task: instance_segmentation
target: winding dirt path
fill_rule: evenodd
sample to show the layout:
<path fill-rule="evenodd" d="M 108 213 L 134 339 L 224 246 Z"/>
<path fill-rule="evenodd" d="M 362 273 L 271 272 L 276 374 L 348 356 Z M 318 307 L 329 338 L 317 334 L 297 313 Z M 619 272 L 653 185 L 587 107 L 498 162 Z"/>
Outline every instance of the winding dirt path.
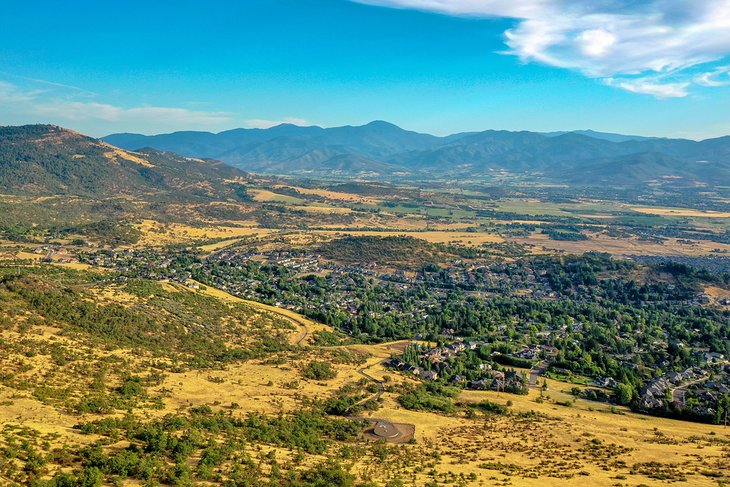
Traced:
<path fill-rule="evenodd" d="M 314 330 L 329 329 L 326 325 L 314 322 L 293 311 L 253 301 L 243 299 L 219 289 L 199 283 L 201 287 L 200 292 L 221 299 L 248 305 L 283 318 L 301 329 L 298 333 L 290 338 L 291 344 L 301 345 Z M 367 370 L 382 364 L 390 358 L 396 350 L 394 347 L 393 352 L 382 350 L 386 355 L 375 356 L 378 360 L 356 370 L 357 374 L 376 384 L 378 388 L 377 392 L 359 401 L 348 408 L 348 411 L 353 408 L 371 400 L 379 400 L 385 391 L 383 381 L 370 374 Z M 415 433 L 415 425 L 409 424 L 398 424 L 402 428 L 409 430 L 402 435 L 411 439 Z M 352 416 L 348 416 L 352 419 L 371 421 L 391 422 L 386 419 L 377 419 Z M 387 348 L 404 343 L 402 341 L 380 344 Z"/>
<path fill-rule="evenodd" d="M 367 373 L 366 370 L 371 368 L 377 365 L 383 364 L 387 359 L 382 359 L 377 362 L 365 366 L 358 369 L 356 372 L 368 380 L 375 383 L 378 387 L 378 391 L 373 395 L 365 398 L 357 402 L 348 408 L 347 412 L 351 409 L 361 405 L 371 400 L 376 401 L 380 398 L 385 391 L 383 381 L 380 380 Z"/>
<path fill-rule="evenodd" d="M 220 289 L 200 283 L 196 283 L 201 286 L 200 292 L 224 300 L 244 304 L 277 316 L 289 322 L 299 329 L 297 333 L 290 337 L 290 344 L 299 345 L 303 344 L 313 331 L 317 331 L 329 329 L 328 326 L 315 322 L 293 311 L 254 301 L 248 300 L 238 297 Z"/>

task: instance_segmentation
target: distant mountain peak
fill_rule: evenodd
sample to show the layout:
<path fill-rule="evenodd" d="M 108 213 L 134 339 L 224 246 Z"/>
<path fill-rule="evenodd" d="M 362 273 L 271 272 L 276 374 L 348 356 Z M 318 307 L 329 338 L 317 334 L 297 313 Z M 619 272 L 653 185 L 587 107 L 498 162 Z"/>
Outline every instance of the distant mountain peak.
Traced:
<path fill-rule="evenodd" d="M 364 125 L 364 127 L 375 127 L 390 128 L 394 128 L 400 130 L 405 130 L 400 127 L 390 122 L 389 122 L 382 120 L 374 120 Z"/>
<path fill-rule="evenodd" d="M 490 130 L 457 134 L 441 137 L 405 130 L 385 120 L 374 120 L 364 125 L 324 128 L 317 126 L 304 127 L 291 124 L 283 124 L 267 129 L 235 129 L 217 134 L 188 132 L 180 132 L 149 137 L 119 134 L 104 138 L 111 144 L 132 150 L 147 146 L 192 157 L 218 159 L 247 171 L 291 175 L 331 175 L 334 169 L 339 177 L 356 176 L 373 167 L 383 179 L 406 173 L 425 179 L 444 177 L 486 177 L 496 171 L 538 175 L 560 181 L 591 182 L 599 179 L 579 173 L 589 167 L 597 175 L 611 176 L 614 167 L 635 168 L 637 164 L 644 168 L 633 170 L 621 183 L 634 180 L 638 185 L 658 174 L 683 174 L 688 182 L 712 183 L 728 179 L 727 168 L 730 163 L 730 137 L 698 142 L 681 139 L 666 139 L 601 132 L 590 129 L 544 133 L 524 131 Z M 696 160 L 710 161 L 713 169 L 694 170 Z"/>

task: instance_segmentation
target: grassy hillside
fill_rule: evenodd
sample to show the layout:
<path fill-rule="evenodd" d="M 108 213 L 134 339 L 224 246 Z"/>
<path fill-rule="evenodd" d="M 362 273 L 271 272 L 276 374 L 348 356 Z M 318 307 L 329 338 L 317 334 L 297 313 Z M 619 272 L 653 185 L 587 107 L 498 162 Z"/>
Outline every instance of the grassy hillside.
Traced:
<path fill-rule="evenodd" d="M 0 192 L 10 194 L 52 195 L 56 194 L 79 195 L 92 197 L 131 196 L 174 192 L 181 196 L 209 198 L 236 198 L 237 185 L 232 180 L 244 178 L 244 173 L 227 165 L 214 161 L 187 158 L 153 150 L 131 152 L 116 148 L 104 142 L 59 127 L 47 125 L 34 125 L 18 127 L 0 127 Z"/>
<path fill-rule="evenodd" d="M 729 435 L 721 427 L 639 416 L 623 408 L 574 398 L 574 385 L 548 380 L 545 388 L 522 395 L 470 390 L 455 396 L 455 388 L 423 386 L 413 379 L 383 367 L 382 360 L 403 349 L 404 343 L 341 346 L 336 339 L 327 347 L 293 343 L 286 337 L 299 334 L 290 321 L 217 293 L 211 294 L 164 282 L 118 279 L 115 274 L 95 269 L 77 270 L 51 265 L 5 262 L 0 269 L 0 425 L 0 482 L 9 486 L 188 485 L 353 486 L 390 485 L 615 485 L 663 485 L 668 481 L 685 481 L 692 485 L 711 486 L 727 480 Z M 386 418 L 416 433 L 411 441 L 403 444 L 368 440 L 367 426 L 378 418 Z"/>

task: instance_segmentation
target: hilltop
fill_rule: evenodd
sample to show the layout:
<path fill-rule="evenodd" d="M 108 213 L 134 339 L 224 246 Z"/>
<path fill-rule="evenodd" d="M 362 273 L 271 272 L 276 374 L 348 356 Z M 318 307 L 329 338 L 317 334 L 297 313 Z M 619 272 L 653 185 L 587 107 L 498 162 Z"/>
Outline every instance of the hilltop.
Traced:
<path fill-rule="evenodd" d="M 149 194 L 172 193 L 204 198 L 234 196 L 237 185 L 231 183 L 246 176 L 242 171 L 217 161 L 179 156 L 175 154 L 148 148 L 133 152 L 115 147 L 105 142 L 54 125 L 31 125 L 16 127 L 0 127 L 0 192 L 7 194 L 40 195 L 62 194 L 96 197 L 140 196 Z"/>

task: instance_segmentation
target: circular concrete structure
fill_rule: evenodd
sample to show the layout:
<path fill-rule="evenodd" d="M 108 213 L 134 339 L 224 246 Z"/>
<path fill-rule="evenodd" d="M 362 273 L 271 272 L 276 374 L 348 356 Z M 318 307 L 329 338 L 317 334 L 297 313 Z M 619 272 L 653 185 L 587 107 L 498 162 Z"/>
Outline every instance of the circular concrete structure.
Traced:
<path fill-rule="evenodd" d="M 393 439 L 398 438 L 401 434 L 399 430 L 391 423 L 382 421 L 378 421 L 373 428 L 373 434 L 381 438 L 388 439 Z"/>

